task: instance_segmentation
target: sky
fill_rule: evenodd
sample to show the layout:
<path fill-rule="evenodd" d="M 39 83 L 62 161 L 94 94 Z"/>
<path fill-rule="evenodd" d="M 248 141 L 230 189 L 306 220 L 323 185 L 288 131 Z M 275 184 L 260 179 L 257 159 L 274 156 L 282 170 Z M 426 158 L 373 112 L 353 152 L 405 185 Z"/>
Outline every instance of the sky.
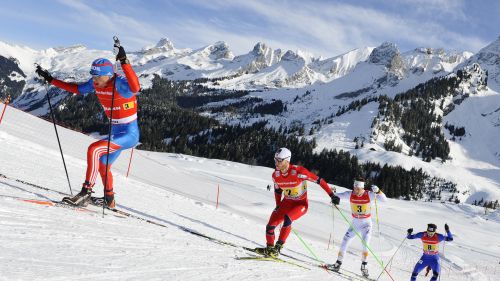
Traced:
<path fill-rule="evenodd" d="M 419 47 L 443 48 L 447 50 L 476 52 L 500 36 L 500 0 L 477 0 L 473 1 L 459 0 L 337 0 L 333 1 L 269 0 L 162 0 L 91 0 L 85 1 L 73 0 L 3 1 L 0 11 L 0 41 L 41 49 L 82 44 L 91 49 L 112 49 L 112 36 L 117 35 L 126 49 L 134 51 L 155 44 L 162 38 L 169 38 L 176 48 L 196 49 L 220 41 L 225 41 L 235 55 L 247 53 L 258 42 L 263 42 L 275 49 L 304 51 L 317 56 L 332 57 L 360 47 L 375 47 L 386 41 L 393 42 L 404 52 Z"/>

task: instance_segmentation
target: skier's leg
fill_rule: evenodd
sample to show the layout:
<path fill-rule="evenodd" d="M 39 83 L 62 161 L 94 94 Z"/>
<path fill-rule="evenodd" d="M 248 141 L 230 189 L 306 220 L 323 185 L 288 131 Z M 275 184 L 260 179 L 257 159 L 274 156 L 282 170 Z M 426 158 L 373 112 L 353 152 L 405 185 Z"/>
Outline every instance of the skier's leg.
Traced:
<path fill-rule="evenodd" d="M 107 159 L 109 155 L 106 155 L 107 149 L 107 142 L 105 142 L 106 146 L 106 150 L 100 158 L 99 165 L 99 172 L 101 176 L 103 184 L 106 180 L 106 173 L 107 175 L 107 183 L 105 189 L 107 195 L 113 195 L 113 177 L 110 168 L 112 164 L 119 156 L 122 151 L 129 148 L 133 147 L 137 142 L 137 135 L 132 133 L 122 132 L 119 131 L 118 133 L 112 135 L 112 140 L 110 144 L 110 149 L 109 160 Z M 108 166 L 106 171 L 106 162 L 108 162 Z M 114 147 L 113 151 L 111 148 Z"/>
<path fill-rule="evenodd" d="M 304 203 L 292 207 L 284 217 L 284 222 L 282 227 L 280 233 L 278 241 L 280 244 L 284 244 L 291 231 L 291 226 L 292 222 L 298 219 L 302 216 L 307 213 L 308 207 L 308 205 Z"/>
<path fill-rule="evenodd" d="M 284 221 L 285 214 L 289 211 L 287 201 L 282 201 L 280 205 L 274 209 L 272 213 L 266 226 L 266 240 L 267 246 L 274 246 L 275 236 L 275 228 Z"/>
<path fill-rule="evenodd" d="M 371 221 L 368 221 L 364 223 L 361 229 L 361 236 L 365 243 L 361 243 L 363 244 L 362 250 L 363 248 L 362 255 L 362 262 L 366 262 L 368 255 L 368 250 L 367 245 L 369 245 L 371 238 L 371 227 L 372 229 Z"/>
<path fill-rule="evenodd" d="M 338 255 L 337 261 L 338 261 L 342 262 L 345 255 L 348 247 L 355 235 L 352 227 L 349 227 L 349 228 L 346 232 L 343 238 Z"/>
<path fill-rule="evenodd" d="M 441 270 L 440 266 L 439 257 L 440 256 L 436 255 L 431 262 L 430 266 L 431 266 L 433 273 L 433 275 L 431 279 L 429 280 L 434 281 L 436 281 L 437 280 Z"/>
<path fill-rule="evenodd" d="M 103 155 L 107 153 L 107 140 L 101 140 L 91 144 L 88 149 L 87 154 L 87 169 L 86 174 L 85 183 L 90 189 L 94 186 L 98 172 L 99 166 L 99 161 Z M 114 152 L 121 148 L 120 146 L 112 142 L 110 144 L 110 153 Z"/>
<path fill-rule="evenodd" d="M 416 279 L 418 275 L 428 264 L 424 258 L 424 256 L 423 255 L 419 261 L 418 261 L 413 270 L 410 281 L 416 281 Z"/>

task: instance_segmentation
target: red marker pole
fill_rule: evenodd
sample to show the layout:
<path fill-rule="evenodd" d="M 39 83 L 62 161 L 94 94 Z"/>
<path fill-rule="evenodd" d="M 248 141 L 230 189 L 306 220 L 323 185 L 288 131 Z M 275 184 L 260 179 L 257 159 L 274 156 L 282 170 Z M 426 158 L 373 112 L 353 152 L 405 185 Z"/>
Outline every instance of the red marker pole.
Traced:
<path fill-rule="evenodd" d="M 129 173 L 131 165 L 132 158 L 133 156 L 134 148 L 132 148 L 130 157 L 129 161 L 128 168 L 126 175 L 126 178 L 128 178 Z"/>
<path fill-rule="evenodd" d="M 219 202 L 219 198 L 220 188 L 218 184 L 217 191 L 217 196 L 216 205 L 216 209 L 218 209 Z"/>
<path fill-rule="evenodd" d="M 0 124 L 2 120 L 7 107 L 10 101 L 10 96 L 9 94 L 5 102 L 4 108 L 2 112 L 2 114 L 0 118 Z"/>

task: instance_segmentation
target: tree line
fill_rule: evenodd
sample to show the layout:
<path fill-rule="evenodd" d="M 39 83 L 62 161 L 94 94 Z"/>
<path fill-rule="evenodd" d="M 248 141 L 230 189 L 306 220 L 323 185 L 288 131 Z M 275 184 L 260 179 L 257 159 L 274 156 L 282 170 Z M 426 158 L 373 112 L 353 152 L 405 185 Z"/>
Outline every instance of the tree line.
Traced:
<path fill-rule="evenodd" d="M 382 165 L 370 162 L 360 163 L 356 157 L 345 151 L 325 150 L 318 153 L 314 151 L 316 143 L 289 133 L 289 128 L 283 127 L 276 129 L 270 128 L 266 122 L 259 122 L 248 126 L 223 124 L 212 118 L 203 115 L 192 108 L 184 108 L 178 105 L 178 97 L 192 94 L 196 85 L 190 81 L 172 81 L 157 77 L 153 79 L 151 88 L 143 90 L 138 96 L 139 109 L 138 113 L 141 136 L 139 148 L 145 150 L 186 154 L 203 157 L 221 159 L 255 165 L 274 167 L 273 156 L 278 147 L 288 147 L 293 153 L 292 163 L 300 164 L 317 173 L 330 183 L 351 188 L 354 177 L 363 176 L 371 183 L 379 185 L 389 197 L 411 200 L 425 198 L 428 190 L 434 190 L 431 182 L 437 180 L 421 170 L 407 170 L 399 166 Z M 55 109 L 56 119 L 64 125 L 87 133 L 98 132 L 103 133 L 107 132 L 107 123 L 103 112 L 94 95 L 84 97 L 70 95 Z M 274 106 L 281 108 L 282 104 L 276 102 Z"/>

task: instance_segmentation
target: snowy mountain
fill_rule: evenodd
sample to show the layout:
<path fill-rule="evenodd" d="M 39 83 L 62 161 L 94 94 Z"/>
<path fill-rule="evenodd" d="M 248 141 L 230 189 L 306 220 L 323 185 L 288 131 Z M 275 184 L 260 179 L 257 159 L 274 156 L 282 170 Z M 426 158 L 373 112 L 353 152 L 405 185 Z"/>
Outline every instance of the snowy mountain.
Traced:
<path fill-rule="evenodd" d="M 119 209 L 156 224 L 106 211 L 106 215 L 102 216 L 102 209 L 91 206 L 81 211 L 31 203 L 34 201 L 58 200 L 69 190 L 51 123 L 9 107 L 0 128 L 0 217 L 0 258 L 0 280 L 212 280 L 267 280 L 275 278 L 309 280 L 359 280 L 334 275 L 317 266 L 320 262 L 334 263 L 341 240 L 348 225 L 336 209 L 333 213 L 328 197 L 320 187 L 313 183 L 308 186 L 309 209 L 307 214 L 292 224 L 294 231 L 289 237 L 282 252 L 301 261 L 284 258 L 308 268 L 270 261 L 247 261 L 234 259 L 250 255 L 238 246 L 259 247 L 265 243 L 265 225 L 275 203 L 273 193 L 265 188 L 271 181 L 272 169 L 219 160 L 135 150 L 131 173 L 127 179 L 126 174 L 130 152 L 125 151 L 113 166 L 116 197 Z M 374 222 L 371 244 L 373 251 L 385 264 L 395 255 L 388 269 L 395 280 L 408 280 L 422 252 L 421 240 L 403 240 L 410 226 L 417 232 L 425 229 L 427 223 L 436 223 L 441 234 L 445 223 L 449 224 L 455 241 L 440 245 L 442 280 L 455 280 L 494 281 L 498 276 L 499 246 L 494 242 L 500 229 L 500 214 L 498 210 L 484 215 L 484 208 L 463 204 L 416 202 L 389 199 L 386 203 L 378 203 L 379 226 Z M 77 192 L 83 179 L 87 146 L 96 139 L 58 126 L 73 192 Z M 355 237 L 344 260 L 343 268 L 359 274 L 361 243 Z M 376 278 L 382 270 L 371 254 L 368 258 L 368 267 L 371 277 Z M 341 202 L 340 210 L 348 216 L 351 208 L 347 202 Z M 234 244 L 235 247 L 213 242 L 205 237 Z M 102 196 L 102 187 L 99 182 L 95 188 L 96 196 Z M 219 206 L 216 210 L 217 190 L 220 186 Z M 296 232 L 316 256 L 304 247 Z M 390 280 L 386 274 L 382 274 L 379 280 Z M 492 170 L 486 167 L 478 172 Z"/>
<path fill-rule="evenodd" d="M 477 53 L 447 51 L 443 49 L 423 48 L 402 52 L 395 44 L 386 42 L 375 48 L 360 48 L 332 58 L 318 58 L 303 51 L 273 49 L 265 43 L 257 43 L 249 53 L 235 56 L 225 42 L 219 42 L 197 49 L 177 49 L 171 41 L 163 37 L 156 45 L 146 47 L 136 52 L 129 50 L 129 56 L 140 78 L 142 87 L 150 87 L 154 75 L 175 80 L 206 78 L 218 78 L 204 82 L 204 86 L 225 90 L 251 90 L 250 94 L 243 97 L 205 104 L 200 110 L 222 107 L 252 99 L 259 100 L 251 106 L 263 105 L 278 101 L 282 102 L 286 110 L 277 114 L 249 115 L 246 108 L 233 112 L 206 113 L 207 115 L 229 124 L 249 124 L 264 120 L 272 127 L 283 127 L 298 131 L 303 128 L 307 135 L 301 137 L 317 140 L 317 153 L 325 148 L 346 150 L 355 155 L 362 161 L 373 161 L 379 163 L 421 168 L 429 174 L 455 182 L 461 192 L 458 199 L 472 203 L 481 199 L 494 201 L 500 197 L 500 178 L 496 172 L 476 172 L 477 167 L 493 171 L 500 169 L 500 154 L 495 141 L 499 137 L 500 111 L 498 107 L 500 87 L 500 38 Z M 34 62 L 39 63 L 59 78 L 79 82 L 89 79 L 88 66 L 95 57 L 113 57 L 110 51 L 90 50 L 80 45 L 36 51 L 30 48 L 0 42 L 0 56 L 4 62 L 0 79 L 2 87 L 18 93 L 13 103 L 16 107 L 38 115 L 45 115 L 48 109 L 45 99 L 46 89 L 34 78 Z M 434 124 L 449 143 L 449 159 L 437 159 L 427 162 L 412 154 L 418 148 L 404 142 L 405 129 L 397 122 L 374 123 L 380 113 L 380 103 L 376 98 L 384 95 L 392 99 L 437 78 L 455 79 L 459 71 L 477 65 L 477 69 L 448 94 L 434 101 L 433 111 L 441 118 Z M 465 129 L 466 136 L 456 137 L 446 128 L 446 124 Z M 56 104 L 66 97 L 66 93 L 51 88 L 51 97 Z M 371 101 L 355 110 L 344 111 L 350 104 L 365 99 Z M 401 147 L 401 153 L 388 150 L 385 145 L 388 140 Z M 388 125 L 383 131 L 380 126 Z M 462 173 L 454 173 L 458 168 Z"/>

